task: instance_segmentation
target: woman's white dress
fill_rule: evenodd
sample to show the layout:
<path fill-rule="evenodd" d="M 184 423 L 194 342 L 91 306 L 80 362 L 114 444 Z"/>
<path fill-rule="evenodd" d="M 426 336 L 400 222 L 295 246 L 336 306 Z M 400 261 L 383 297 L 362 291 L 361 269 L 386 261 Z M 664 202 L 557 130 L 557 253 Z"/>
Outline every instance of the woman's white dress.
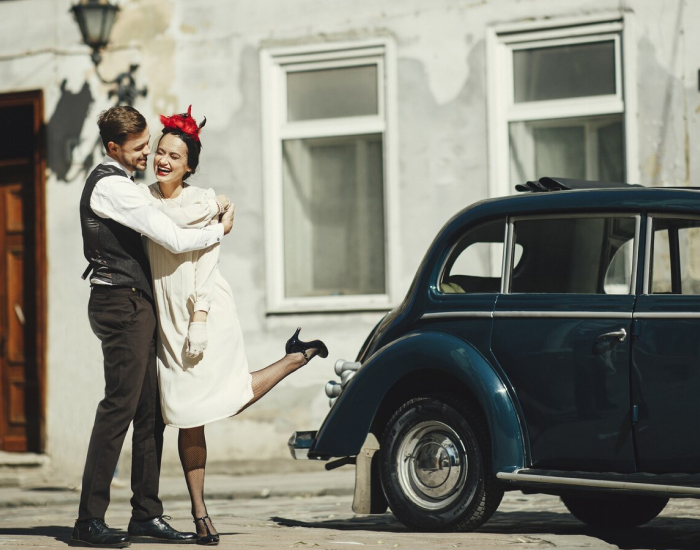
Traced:
<path fill-rule="evenodd" d="M 147 249 L 152 272 L 154 296 L 158 319 L 157 365 L 163 418 L 167 425 L 180 428 L 195 427 L 233 415 L 252 398 L 253 392 L 241 330 L 231 288 L 218 271 L 219 243 L 205 250 L 176 254 L 147 239 Z M 212 189 L 207 190 L 193 186 L 185 186 L 179 196 L 173 199 L 162 199 L 156 183 L 148 187 L 152 196 L 159 200 L 159 208 L 181 226 L 200 227 L 212 223 L 218 223 L 218 208 L 214 200 L 216 195 Z M 190 320 L 196 304 L 197 309 L 208 310 L 207 324 L 208 344 L 202 355 L 193 359 L 186 356 L 186 340 Z"/>

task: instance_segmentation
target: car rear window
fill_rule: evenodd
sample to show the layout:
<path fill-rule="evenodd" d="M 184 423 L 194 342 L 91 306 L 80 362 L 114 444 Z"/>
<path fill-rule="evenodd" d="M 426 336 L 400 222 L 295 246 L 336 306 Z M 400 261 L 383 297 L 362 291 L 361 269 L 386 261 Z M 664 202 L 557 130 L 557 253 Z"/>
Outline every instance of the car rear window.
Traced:
<path fill-rule="evenodd" d="M 506 225 L 505 218 L 482 224 L 468 230 L 458 242 L 451 252 L 446 263 L 439 285 L 440 292 L 448 294 L 499 293 L 501 288 L 501 276 L 503 257 L 503 244 L 505 236 Z"/>

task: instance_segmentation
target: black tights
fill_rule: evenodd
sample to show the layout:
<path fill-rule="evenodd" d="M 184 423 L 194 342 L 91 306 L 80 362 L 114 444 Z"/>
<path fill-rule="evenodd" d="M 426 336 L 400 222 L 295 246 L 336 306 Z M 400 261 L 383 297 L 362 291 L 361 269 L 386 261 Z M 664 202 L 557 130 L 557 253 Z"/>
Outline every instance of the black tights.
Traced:
<path fill-rule="evenodd" d="M 193 428 L 180 428 L 178 439 L 178 450 L 191 500 L 191 510 L 194 518 L 201 518 L 207 515 L 206 505 L 204 501 L 204 483 L 207 452 L 204 425 Z M 251 373 L 252 381 L 253 396 L 250 401 L 239 410 L 237 414 L 241 412 L 257 401 L 267 393 L 278 383 L 287 376 L 305 364 L 303 357 L 300 353 L 288 355 L 269 366 Z M 197 521 L 197 532 L 201 535 L 206 535 L 206 530 L 202 521 Z M 210 520 L 206 520 L 212 534 L 216 532 Z"/>
<path fill-rule="evenodd" d="M 191 511 L 194 518 L 201 518 L 207 515 L 206 506 L 204 500 L 204 482 L 207 453 L 204 426 L 194 428 L 180 429 L 178 439 L 178 450 L 191 500 Z M 199 535 L 206 535 L 206 530 L 201 521 L 196 523 Z M 215 533 L 212 523 L 207 519 L 211 532 Z"/>

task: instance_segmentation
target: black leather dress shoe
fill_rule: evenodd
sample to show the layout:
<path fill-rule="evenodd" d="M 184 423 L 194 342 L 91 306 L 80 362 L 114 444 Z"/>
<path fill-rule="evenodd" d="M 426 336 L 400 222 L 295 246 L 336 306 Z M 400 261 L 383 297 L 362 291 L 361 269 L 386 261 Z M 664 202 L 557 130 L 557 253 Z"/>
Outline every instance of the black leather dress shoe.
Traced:
<path fill-rule="evenodd" d="M 168 516 L 161 516 L 149 520 L 141 521 L 131 520 L 128 526 L 128 532 L 133 541 L 138 541 L 142 539 L 154 538 L 172 543 L 181 543 L 185 544 L 189 543 L 196 544 L 197 538 L 196 533 L 188 532 L 181 532 L 174 529 L 163 518 L 172 519 Z"/>
<path fill-rule="evenodd" d="M 99 548 L 124 548 L 130 546 L 129 538 L 126 534 L 120 533 L 108 527 L 102 519 L 91 519 L 83 521 L 76 521 L 72 534 L 70 545 L 75 546 Z"/>

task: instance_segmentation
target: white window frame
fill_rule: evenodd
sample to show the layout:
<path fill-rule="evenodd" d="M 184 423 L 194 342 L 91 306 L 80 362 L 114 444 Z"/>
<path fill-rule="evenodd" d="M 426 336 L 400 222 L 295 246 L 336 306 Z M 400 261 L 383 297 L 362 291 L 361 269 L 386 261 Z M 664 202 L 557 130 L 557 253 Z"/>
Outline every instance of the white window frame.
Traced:
<path fill-rule="evenodd" d="M 601 115 L 623 114 L 625 170 L 627 182 L 639 182 L 637 130 L 636 69 L 634 33 L 634 20 L 630 14 L 617 14 L 524 23 L 492 27 L 487 30 L 488 87 L 489 153 L 489 192 L 492 197 L 513 194 L 515 182 L 510 182 L 509 124 L 513 122 L 582 117 Z M 514 100 L 513 65 L 513 52 L 521 49 L 607 41 L 611 40 L 615 43 L 616 89 L 614 94 L 587 97 L 525 102 L 516 104 Z"/>
<path fill-rule="evenodd" d="M 291 47 L 263 49 L 260 53 L 262 109 L 262 136 L 265 220 L 265 255 L 267 302 L 267 313 L 319 312 L 388 310 L 397 305 L 400 298 L 396 293 L 400 283 L 397 279 L 399 265 L 398 179 L 396 65 L 395 45 L 388 38 L 354 42 L 328 43 Z M 285 297 L 285 290 L 282 144 L 282 140 L 369 134 L 382 133 L 383 139 L 384 225 L 385 231 L 385 294 L 306 297 Z M 376 65 L 378 70 L 378 115 L 287 122 L 286 72 L 317 69 L 369 65 Z"/>

